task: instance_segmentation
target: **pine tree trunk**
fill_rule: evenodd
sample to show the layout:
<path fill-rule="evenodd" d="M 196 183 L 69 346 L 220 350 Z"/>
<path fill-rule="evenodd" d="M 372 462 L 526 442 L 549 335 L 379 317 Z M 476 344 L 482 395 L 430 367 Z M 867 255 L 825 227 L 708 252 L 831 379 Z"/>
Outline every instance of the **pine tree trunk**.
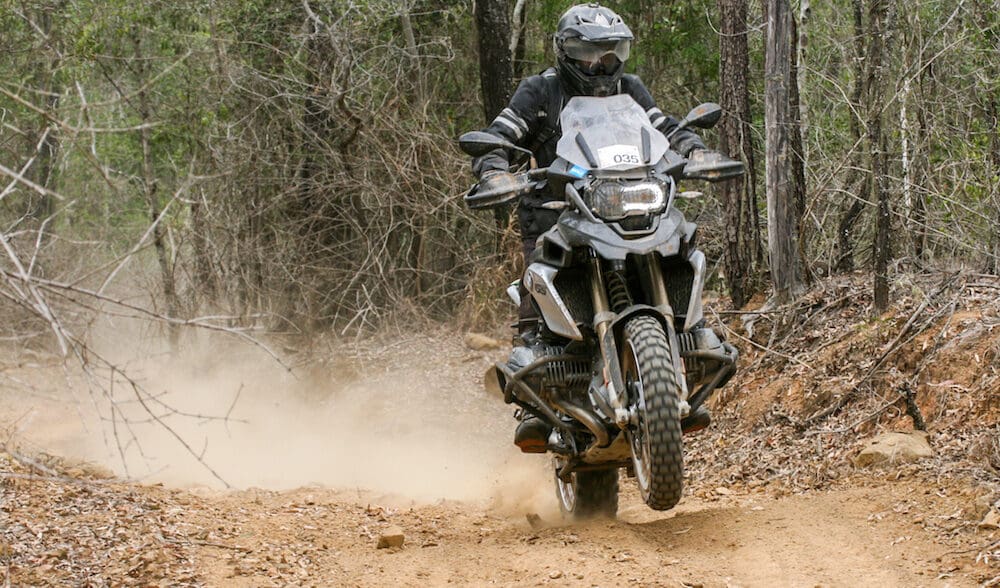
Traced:
<path fill-rule="evenodd" d="M 726 279 L 733 305 L 738 308 L 746 304 L 755 292 L 757 287 L 755 262 L 759 261 L 762 247 L 758 230 L 754 157 L 751 131 L 747 74 L 749 67 L 747 36 L 747 0 L 718 0 L 718 9 L 721 17 L 720 58 L 721 104 L 725 113 L 719 127 L 720 149 L 727 154 L 743 161 L 748 172 L 742 179 L 721 183 L 719 192 L 725 215 L 725 241 L 723 254 Z"/>
<path fill-rule="evenodd" d="M 43 118 L 40 122 L 39 136 L 49 130 L 39 145 L 35 168 L 35 180 L 38 185 L 50 189 L 55 188 L 58 167 L 56 161 L 59 151 L 59 128 Z M 44 91 L 39 93 L 39 108 L 54 119 L 59 119 L 58 111 L 61 89 L 56 75 L 61 63 L 58 50 L 54 50 L 52 58 L 39 57 L 40 64 L 37 75 L 40 88 Z M 59 2 L 52 6 L 38 8 L 37 25 L 49 44 L 55 45 L 59 40 L 54 38 L 53 23 L 53 12 L 62 11 L 66 2 Z M 48 194 L 33 195 L 27 215 L 41 221 L 45 221 L 55 213 L 54 199 Z"/>
<path fill-rule="evenodd" d="M 886 311 L 889 302 L 888 265 L 891 254 L 890 232 L 891 218 L 889 191 L 887 140 L 882 130 L 887 86 L 886 68 L 888 60 L 886 55 L 890 16 L 890 0 L 870 0 L 869 11 L 869 48 L 868 53 L 869 77 L 869 96 L 868 137 L 872 180 L 877 199 L 876 230 L 873 250 L 874 264 L 874 302 L 876 311 L 880 313 Z"/>
<path fill-rule="evenodd" d="M 480 70 L 480 79 L 485 122 L 489 124 L 508 104 L 512 94 L 513 76 L 513 64 L 509 44 L 511 36 L 511 27 L 508 9 L 509 0 L 478 0 L 475 4 L 475 17 L 478 35 Z M 504 207 L 496 207 L 493 211 L 497 237 L 494 248 L 498 253 L 502 244 L 500 236 L 507 223 L 508 213 Z"/>
<path fill-rule="evenodd" d="M 481 88 L 485 119 L 487 123 L 493 120 L 508 103 L 512 93 L 513 69 L 509 41 L 511 37 L 511 27 L 508 8 L 509 4 L 508 0 L 478 0 L 475 4 L 475 15 L 478 37 Z"/>
<path fill-rule="evenodd" d="M 788 0 L 766 0 L 768 26 L 765 62 L 766 185 L 767 195 L 769 256 L 775 303 L 787 303 L 796 295 L 800 281 L 798 254 L 798 231 L 792 169 L 792 157 L 789 130 L 794 125 L 789 104 L 791 80 L 791 14 Z"/>
<path fill-rule="evenodd" d="M 790 38 L 791 46 L 789 54 L 791 59 L 789 93 L 789 109 L 792 123 L 788 128 L 791 154 L 791 172 L 795 222 L 799 232 L 798 251 L 800 267 L 806 281 L 811 282 L 811 272 L 805 250 L 806 244 L 804 236 L 804 218 L 806 207 L 805 153 L 803 142 L 803 118 L 801 105 L 800 84 L 804 77 L 803 71 L 800 67 L 799 59 L 804 53 L 804 48 L 800 44 L 803 40 L 804 34 L 794 16 L 790 16 L 791 30 Z"/>
<path fill-rule="evenodd" d="M 866 86 L 864 73 L 865 53 L 865 37 L 862 0 L 852 0 L 852 10 L 854 26 L 854 52 L 852 65 L 853 77 L 850 114 L 850 129 L 853 148 L 849 168 L 843 184 L 845 191 L 853 192 L 848 210 L 840 219 L 837 236 L 839 253 L 835 266 L 836 270 L 845 272 L 854 270 L 854 246 L 851 238 L 854 226 L 870 196 L 869 174 L 860 174 L 863 161 L 863 151 L 857 147 L 861 144 L 861 122 L 857 113 L 862 112 Z"/>
<path fill-rule="evenodd" d="M 163 208 L 160 203 L 159 186 L 154 167 L 151 130 L 149 125 L 153 122 L 152 103 L 147 85 L 149 72 L 148 63 L 142 51 L 141 32 L 134 26 L 131 32 L 136 64 L 136 83 L 142 87 L 137 94 L 139 120 L 143 125 L 140 131 L 140 138 L 142 153 L 142 182 L 150 220 L 153 225 L 152 238 L 161 274 L 161 287 L 167 306 L 167 316 L 173 319 L 179 318 L 180 307 L 175 285 L 173 270 L 167 248 L 163 220 Z M 179 330 L 176 324 L 168 324 L 168 330 L 171 349 L 176 351 L 179 338 Z"/>

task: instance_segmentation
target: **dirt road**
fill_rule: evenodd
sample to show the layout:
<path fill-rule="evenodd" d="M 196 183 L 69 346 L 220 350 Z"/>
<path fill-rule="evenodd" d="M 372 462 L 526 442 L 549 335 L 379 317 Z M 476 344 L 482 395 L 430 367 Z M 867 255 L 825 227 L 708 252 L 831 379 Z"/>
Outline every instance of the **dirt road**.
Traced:
<path fill-rule="evenodd" d="M 261 496 L 236 495 L 200 503 L 190 520 L 213 525 L 220 519 L 205 520 L 200 513 L 208 505 L 221 505 L 222 518 L 235 532 L 226 540 L 253 550 L 244 553 L 203 546 L 196 553 L 211 584 L 262 585 L 282 574 L 287 581 L 319 584 L 338 583 L 368 585 L 484 584 L 551 585 L 867 586 L 974 585 L 970 579 L 951 575 L 936 560 L 950 550 L 922 528 L 918 520 L 937 515 L 920 507 L 902 508 L 907 501 L 894 494 L 908 495 L 920 490 L 904 483 L 891 488 L 893 496 L 885 496 L 888 488 L 843 490 L 798 497 L 728 497 L 719 501 L 688 500 L 671 514 L 652 513 L 630 495 L 619 520 L 570 525 L 547 512 L 544 526 L 534 530 L 523 517 L 502 514 L 470 504 L 444 504 L 411 508 L 378 506 L 326 491 L 298 491 L 290 494 Z M 407 542 L 400 550 L 376 550 L 376 536 L 389 524 L 401 527 Z M 247 501 L 257 505 L 244 512 Z"/>
<path fill-rule="evenodd" d="M 342 365 L 293 379 L 258 362 L 216 363 L 202 356 L 180 365 L 149 364 L 144 372 L 145 387 L 170 409 L 170 432 L 120 397 L 117 433 L 108 434 L 109 420 L 98 403 L 70 403 L 58 384 L 36 382 L 31 395 L 5 388 L 2 415 L 12 441 L 0 456 L 3 504 L 0 558 L 8 585 L 207 585 L 212 586 L 339 585 L 806 586 L 974 586 L 995 584 L 1000 573 L 994 555 L 1000 532 L 977 527 L 974 491 L 954 481 L 933 481 L 921 470 L 859 471 L 815 491 L 795 492 L 776 482 L 723 485 L 697 473 L 713 467 L 700 449 L 690 463 L 691 481 L 680 506 L 667 514 L 650 511 L 640 501 L 631 481 L 623 477 L 620 519 L 571 524 L 559 517 L 544 457 L 519 455 L 510 448 L 510 409 L 479 391 L 476 381 L 490 355 L 450 347 L 445 357 L 429 358 L 432 339 L 421 339 Z M 378 538 L 392 526 L 404 535 L 403 547 L 377 549 Z M 105 467 L 140 478 L 136 483 L 104 479 Z M 189 447 L 179 446 L 172 432 L 185 439 Z M 46 458 L 46 452 L 73 459 Z"/>

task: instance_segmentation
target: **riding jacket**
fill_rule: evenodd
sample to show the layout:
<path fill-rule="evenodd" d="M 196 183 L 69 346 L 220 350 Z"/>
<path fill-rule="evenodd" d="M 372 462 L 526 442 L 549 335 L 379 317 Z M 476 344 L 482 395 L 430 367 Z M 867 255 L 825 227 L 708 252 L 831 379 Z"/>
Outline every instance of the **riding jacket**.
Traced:
<path fill-rule="evenodd" d="M 540 167 L 548 167 L 556 159 L 556 146 L 561 135 L 559 114 L 571 96 L 561 83 L 556 68 L 550 68 L 542 73 L 526 78 L 520 83 L 508 105 L 485 130 L 531 151 Z M 555 198 L 546 192 L 522 197 L 517 211 L 522 239 L 532 242 L 555 223 L 559 212 L 539 207 L 545 202 Z M 666 135 L 673 131 L 678 123 L 676 119 L 663 113 L 656 105 L 652 96 L 638 76 L 625 74 L 618 83 L 618 93 L 628 93 L 646 112 L 652 125 Z M 501 148 L 473 160 L 473 171 L 479 178 L 492 171 L 508 171 L 512 155 Z M 705 145 L 698 135 L 683 128 L 671 138 L 671 145 L 674 150 L 685 156 L 695 149 L 704 149 Z"/>

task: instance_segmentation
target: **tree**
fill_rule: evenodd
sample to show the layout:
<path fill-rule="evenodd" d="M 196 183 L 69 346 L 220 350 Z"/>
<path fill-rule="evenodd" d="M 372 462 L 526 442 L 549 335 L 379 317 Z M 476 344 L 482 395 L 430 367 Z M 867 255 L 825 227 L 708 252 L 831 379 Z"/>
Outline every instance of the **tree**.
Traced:
<path fill-rule="evenodd" d="M 846 272 L 854 270 L 854 246 L 852 240 L 852 233 L 856 222 L 869 198 L 870 188 L 869 174 L 861 173 L 863 162 L 863 153 L 857 146 L 861 144 L 862 122 L 859 112 L 863 109 L 863 100 L 865 89 L 864 65 L 865 61 L 865 38 L 863 16 L 863 0 L 851 0 L 853 21 L 852 87 L 848 110 L 850 135 L 852 145 L 849 157 L 850 161 L 843 187 L 849 195 L 850 205 L 840 219 L 836 236 L 838 245 L 838 257 L 835 263 L 835 269 Z"/>
<path fill-rule="evenodd" d="M 719 127 L 719 144 L 722 151 L 743 161 L 747 171 L 746 175 L 738 180 L 722 183 L 719 192 L 725 215 L 725 238 L 723 253 L 726 280 L 734 307 L 740 308 L 752 297 L 757 287 L 756 272 L 762 260 L 762 246 L 760 241 L 757 208 L 755 156 L 752 138 L 747 75 L 749 70 L 747 32 L 747 0 L 718 0 L 717 6 L 721 17 L 720 44 L 720 58 L 721 104 L 725 113 Z"/>
<path fill-rule="evenodd" d="M 487 123 L 493 120 L 507 105 L 511 96 L 513 81 L 513 70 L 512 57 L 509 45 L 511 37 L 511 28 L 508 0 L 480 0 L 475 3 L 475 17 L 478 34 L 480 81 L 485 119 Z"/>
<path fill-rule="evenodd" d="M 887 139 L 882 130 L 887 84 L 887 47 L 892 46 L 887 38 L 891 31 L 889 27 L 892 0 L 869 0 L 869 28 L 867 37 L 869 41 L 867 81 L 869 110 L 867 134 L 872 178 L 877 197 L 876 228 L 874 244 L 874 304 L 877 312 L 884 312 L 888 306 L 888 261 L 891 254 L 889 234 L 891 221 L 890 214 Z"/>
<path fill-rule="evenodd" d="M 790 13 L 791 32 L 789 38 L 791 45 L 789 52 L 790 62 L 789 85 L 789 107 L 791 122 L 788 128 L 791 158 L 792 200 L 794 204 L 793 214 L 799 234 L 798 246 L 799 248 L 800 268 L 806 281 L 811 281 L 812 277 L 808 259 L 805 250 L 804 217 L 806 210 L 806 160 L 803 134 L 806 119 L 802 105 L 800 88 L 804 85 L 805 68 L 801 61 L 805 54 L 807 38 L 806 27 L 810 12 L 809 0 L 800 0 L 799 21 Z"/>
<path fill-rule="evenodd" d="M 766 181 L 768 220 L 768 244 L 774 299 L 778 304 L 789 302 L 796 294 L 801 280 L 798 245 L 798 223 L 792 173 L 792 156 L 790 133 L 795 124 L 790 108 L 791 76 L 791 14 L 788 0 L 767 0 L 767 34 L 765 60 Z"/>

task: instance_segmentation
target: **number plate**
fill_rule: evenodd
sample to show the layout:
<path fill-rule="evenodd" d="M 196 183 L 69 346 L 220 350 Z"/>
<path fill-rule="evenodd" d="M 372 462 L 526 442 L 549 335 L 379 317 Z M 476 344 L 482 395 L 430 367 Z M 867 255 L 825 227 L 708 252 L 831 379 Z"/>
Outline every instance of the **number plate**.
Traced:
<path fill-rule="evenodd" d="M 633 145 L 615 145 L 598 149 L 598 157 L 601 168 L 605 168 L 622 167 L 626 168 L 639 166 L 643 163 L 640 155 L 639 148 Z"/>

